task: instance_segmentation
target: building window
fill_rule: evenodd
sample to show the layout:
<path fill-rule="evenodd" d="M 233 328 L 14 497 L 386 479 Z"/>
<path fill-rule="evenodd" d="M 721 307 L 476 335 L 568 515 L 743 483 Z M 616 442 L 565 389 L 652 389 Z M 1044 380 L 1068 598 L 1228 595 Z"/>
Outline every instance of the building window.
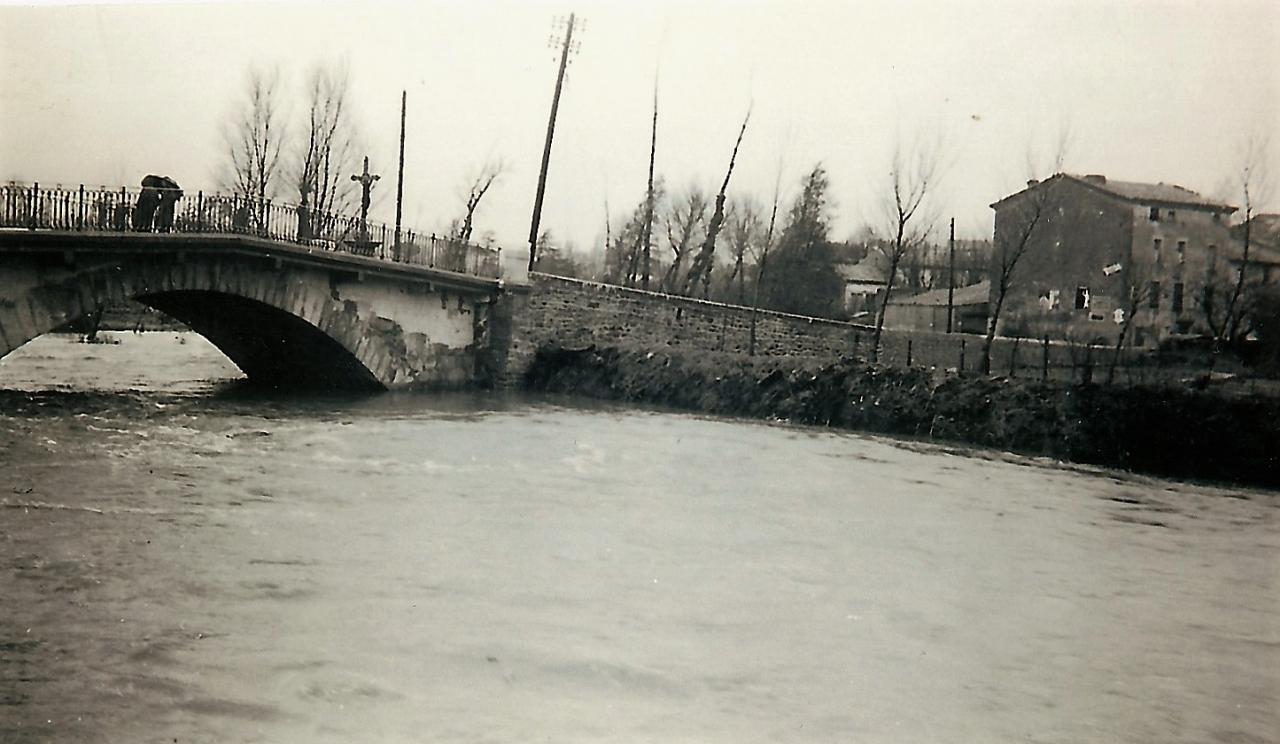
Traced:
<path fill-rule="evenodd" d="M 1187 244 L 1185 240 L 1181 240 L 1177 242 L 1177 254 L 1178 264 L 1181 265 L 1185 264 L 1186 244 Z"/>
<path fill-rule="evenodd" d="M 1075 300 L 1075 309 L 1080 310 L 1088 309 L 1090 305 L 1090 292 L 1088 286 L 1078 286 L 1076 291 Z"/>
<path fill-rule="evenodd" d="M 1160 281 L 1154 280 L 1150 282 L 1148 293 L 1148 307 L 1151 309 L 1159 309 L 1160 285 Z"/>
<path fill-rule="evenodd" d="M 1154 207 L 1150 207 L 1149 214 L 1149 219 L 1152 221 L 1160 221 L 1160 211 L 1158 207 L 1152 206 Z"/>
<path fill-rule="evenodd" d="M 1175 210 L 1170 209 L 1167 216 L 1169 221 L 1172 222 L 1176 221 L 1176 214 Z"/>
<path fill-rule="evenodd" d="M 1184 285 L 1182 282 L 1178 282 L 1173 285 L 1172 304 L 1172 310 L 1175 312 L 1181 312 L 1183 309 L 1183 303 Z"/>
<path fill-rule="evenodd" d="M 1161 261 L 1161 255 L 1162 239 L 1156 237 L 1153 242 L 1153 263 L 1158 266 Z"/>

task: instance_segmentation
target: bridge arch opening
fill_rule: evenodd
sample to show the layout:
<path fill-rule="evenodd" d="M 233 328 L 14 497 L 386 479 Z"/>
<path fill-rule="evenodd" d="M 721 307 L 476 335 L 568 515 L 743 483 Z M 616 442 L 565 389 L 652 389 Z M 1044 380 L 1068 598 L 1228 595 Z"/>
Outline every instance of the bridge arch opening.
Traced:
<path fill-rule="evenodd" d="M 346 347 L 307 320 L 263 302 L 236 295 L 213 291 L 182 290 L 138 295 L 133 299 L 171 316 L 206 338 L 243 371 L 250 383 L 262 386 L 330 390 L 379 390 L 384 388 L 372 372 Z"/>

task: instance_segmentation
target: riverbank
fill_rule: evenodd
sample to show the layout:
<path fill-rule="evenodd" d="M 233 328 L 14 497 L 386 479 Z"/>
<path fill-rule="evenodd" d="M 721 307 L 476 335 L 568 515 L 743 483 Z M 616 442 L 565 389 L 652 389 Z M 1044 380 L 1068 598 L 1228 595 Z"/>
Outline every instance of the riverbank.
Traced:
<path fill-rule="evenodd" d="M 1280 435 L 1280 399 L 1238 397 L 1216 391 L 1166 386 L 1106 386 L 1019 379 L 948 376 L 937 378 L 930 370 L 878 367 L 859 360 L 785 359 L 590 348 L 583 350 L 540 349 L 524 381 L 533 391 L 573 393 L 604 399 L 653 404 L 709 413 L 752 417 L 967 444 L 1158 475 L 1280 488 L 1280 458 L 1275 454 Z"/>

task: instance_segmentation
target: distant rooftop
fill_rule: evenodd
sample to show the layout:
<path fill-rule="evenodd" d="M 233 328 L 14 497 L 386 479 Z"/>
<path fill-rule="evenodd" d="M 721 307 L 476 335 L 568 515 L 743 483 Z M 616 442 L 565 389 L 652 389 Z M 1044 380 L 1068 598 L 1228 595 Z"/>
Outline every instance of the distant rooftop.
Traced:
<path fill-rule="evenodd" d="M 1280 214 L 1264 213 L 1255 215 L 1250 219 L 1251 233 L 1251 241 L 1266 244 L 1280 248 Z M 1243 239 L 1244 223 L 1232 227 L 1232 234 L 1238 238 Z"/>
<path fill-rule="evenodd" d="M 976 284 L 955 288 L 953 292 L 953 305 L 958 306 L 979 305 L 988 303 L 991 286 L 990 280 L 985 280 Z M 900 305 L 946 306 L 948 302 L 948 289 L 942 288 L 928 291 L 910 296 L 895 297 L 891 304 Z"/>
<path fill-rule="evenodd" d="M 885 283 L 887 274 L 887 259 L 882 252 L 876 249 L 871 249 L 861 261 L 851 264 L 847 263 L 835 265 L 835 270 L 846 282 L 867 283 Z"/>
<path fill-rule="evenodd" d="M 1061 178 L 1071 180 L 1127 201 L 1145 204 L 1159 204 L 1190 207 L 1228 212 L 1233 212 L 1238 208 L 1217 200 L 1208 198 L 1196 192 L 1176 184 L 1135 182 L 1113 180 L 1098 174 L 1083 175 L 1058 173 L 1045 182 Z M 1038 186 L 1042 182 L 1028 181 L 1027 189 L 993 203 L 992 208 L 1008 199 Z"/>
<path fill-rule="evenodd" d="M 1234 207 L 1219 201 L 1207 198 L 1194 191 L 1175 184 L 1157 183 L 1148 183 L 1112 180 L 1100 175 L 1087 175 L 1061 174 L 1125 199 L 1145 203 L 1161 203 L 1213 208 L 1234 211 Z"/>
<path fill-rule="evenodd" d="M 1255 215 L 1250 221 L 1251 226 L 1249 260 L 1250 264 L 1259 264 L 1280 265 L 1280 214 L 1264 214 Z M 1243 257 L 1244 223 L 1231 227 L 1231 234 L 1234 239 L 1225 249 L 1225 256 L 1232 261 L 1240 261 Z"/>

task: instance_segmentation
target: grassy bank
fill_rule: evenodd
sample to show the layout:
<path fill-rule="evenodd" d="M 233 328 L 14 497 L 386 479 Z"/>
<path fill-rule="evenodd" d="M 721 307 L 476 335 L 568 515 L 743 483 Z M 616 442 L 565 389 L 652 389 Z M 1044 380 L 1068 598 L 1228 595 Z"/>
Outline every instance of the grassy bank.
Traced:
<path fill-rule="evenodd" d="M 1246 399 L 1210 391 L 1170 387 L 1121 387 L 955 376 L 936 379 L 929 370 L 876 367 L 852 358 L 836 363 L 594 348 L 580 351 L 540 349 L 525 381 L 531 390 L 580 394 L 605 399 L 654 404 L 710 413 L 765 418 L 962 443 L 1155 474 L 1280 488 L 1280 399 Z"/>

